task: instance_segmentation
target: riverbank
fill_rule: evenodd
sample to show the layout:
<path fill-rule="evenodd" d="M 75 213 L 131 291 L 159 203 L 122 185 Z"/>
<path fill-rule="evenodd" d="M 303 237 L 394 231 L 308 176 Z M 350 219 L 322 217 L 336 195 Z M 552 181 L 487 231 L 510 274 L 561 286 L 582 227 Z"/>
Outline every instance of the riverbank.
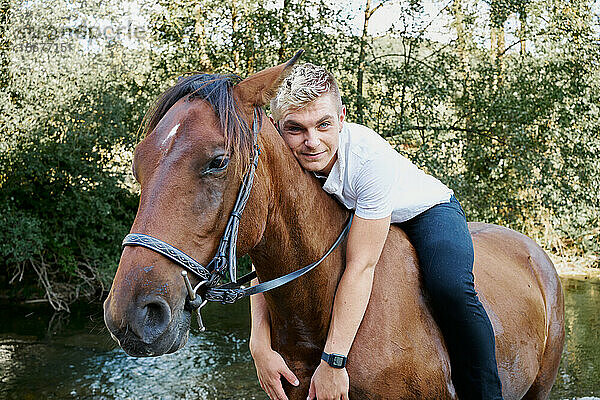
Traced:
<path fill-rule="evenodd" d="M 554 264 L 559 276 L 578 279 L 600 279 L 600 268 L 591 267 L 593 265 L 597 265 L 598 260 L 598 256 L 590 255 L 581 257 L 567 256 L 560 256 L 552 253 L 548 253 L 551 259 Z"/>

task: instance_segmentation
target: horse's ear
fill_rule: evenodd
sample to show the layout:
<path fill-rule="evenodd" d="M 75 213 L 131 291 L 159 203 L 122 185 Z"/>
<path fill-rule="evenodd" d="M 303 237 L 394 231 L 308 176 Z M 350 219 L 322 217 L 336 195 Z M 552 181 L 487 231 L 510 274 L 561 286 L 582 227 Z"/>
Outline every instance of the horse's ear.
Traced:
<path fill-rule="evenodd" d="M 293 66 L 304 52 L 304 50 L 299 50 L 290 60 L 280 65 L 263 70 L 243 80 L 234 87 L 234 92 L 239 100 L 244 104 L 248 106 L 265 106 L 276 93 L 283 80 L 291 71 Z"/>

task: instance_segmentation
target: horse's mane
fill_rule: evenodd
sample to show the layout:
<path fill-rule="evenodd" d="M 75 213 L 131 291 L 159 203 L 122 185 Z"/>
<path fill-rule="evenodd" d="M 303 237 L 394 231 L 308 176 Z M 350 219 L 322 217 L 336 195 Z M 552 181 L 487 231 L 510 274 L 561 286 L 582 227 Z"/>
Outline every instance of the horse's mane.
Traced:
<path fill-rule="evenodd" d="M 232 89 L 235 84 L 242 79 L 235 75 L 203 74 L 196 74 L 187 76 L 181 76 L 175 85 L 164 91 L 145 115 L 140 129 L 143 137 L 151 133 L 171 107 L 179 100 L 185 96 L 190 100 L 198 98 L 209 103 L 219 120 L 225 139 L 225 147 L 228 154 L 237 156 L 239 160 L 237 170 L 244 170 L 248 164 L 253 153 L 253 137 L 248 125 L 235 100 Z"/>

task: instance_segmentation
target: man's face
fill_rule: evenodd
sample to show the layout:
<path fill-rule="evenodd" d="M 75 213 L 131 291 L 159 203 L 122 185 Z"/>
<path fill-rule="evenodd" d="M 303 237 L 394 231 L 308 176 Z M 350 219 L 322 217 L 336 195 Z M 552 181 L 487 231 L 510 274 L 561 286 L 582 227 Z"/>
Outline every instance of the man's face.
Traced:
<path fill-rule="evenodd" d="M 324 94 L 302 108 L 290 111 L 277 123 L 283 138 L 303 168 L 309 171 L 318 172 L 328 175 L 336 160 L 339 141 L 339 134 L 342 128 L 346 112 L 344 107 L 340 115 L 330 94 Z"/>

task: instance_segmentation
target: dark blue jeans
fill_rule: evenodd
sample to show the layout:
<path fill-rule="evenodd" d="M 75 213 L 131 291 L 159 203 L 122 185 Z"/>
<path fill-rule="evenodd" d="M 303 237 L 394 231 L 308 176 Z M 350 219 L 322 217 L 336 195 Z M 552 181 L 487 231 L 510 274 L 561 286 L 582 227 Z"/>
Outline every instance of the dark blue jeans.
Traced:
<path fill-rule="evenodd" d="M 405 231 L 416 250 L 427 296 L 433 309 L 433 313 L 445 339 L 451 362 L 452 380 L 460 400 L 479 399 L 502 399 L 501 387 L 495 355 L 495 340 L 492 326 L 474 288 L 473 264 L 474 254 L 472 239 L 468 230 L 464 211 L 453 195 L 450 202 L 437 205 L 409 220 L 398 225 Z"/>

